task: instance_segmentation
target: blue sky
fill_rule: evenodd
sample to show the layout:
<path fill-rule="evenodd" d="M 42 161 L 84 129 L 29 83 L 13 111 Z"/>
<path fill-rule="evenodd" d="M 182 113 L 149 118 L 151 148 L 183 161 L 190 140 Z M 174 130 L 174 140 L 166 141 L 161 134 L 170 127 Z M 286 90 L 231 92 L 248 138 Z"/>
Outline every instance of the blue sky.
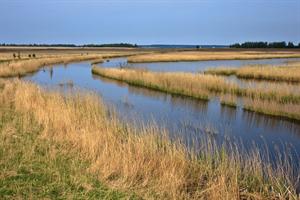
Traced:
<path fill-rule="evenodd" d="M 151 0 L 36 0 L 0 0 L 0 43 L 73 43 L 77 44 L 96 43 L 110 43 L 127 42 L 141 44 L 230 44 L 235 42 L 252 41 L 292 41 L 296 43 L 300 42 L 300 0 Z"/>

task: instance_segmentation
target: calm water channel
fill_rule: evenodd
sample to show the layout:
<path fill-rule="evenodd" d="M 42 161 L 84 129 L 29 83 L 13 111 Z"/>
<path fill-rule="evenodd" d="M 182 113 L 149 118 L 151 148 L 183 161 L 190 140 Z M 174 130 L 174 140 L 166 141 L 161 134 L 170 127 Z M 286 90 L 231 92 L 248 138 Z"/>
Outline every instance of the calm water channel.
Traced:
<path fill-rule="evenodd" d="M 106 104 L 113 106 L 122 120 L 129 122 L 139 124 L 155 123 L 159 126 L 168 129 L 173 138 L 182 138 L 187 145 L 200 140 L 206 137 L 211 137 L 220 143 L 224 142 L 228 138 L 239 141 L 245 149 L 251 149 L 254 141 L 257 146 L 263 150 L 267 145 L 271 153 L 277 150 L 281 150 L 283 146 L 290 148 L 292 156 L 299 158 L 300 150 L 300 123 L 285 120 L 244 111 L 240 108 L 233 108 L 220 105 L 217 99 L 209 101 L 209 102 L 174 96 L 133 86 L 103 78 L 91 74 L 91 67 L 90 63 L 83 62 L 66 65 L 58 65 L 51 67 L 46 67 L 38 72 L 23 78 L 32 81 L 46 87 L 55 88 L 80 88 L 94 91 L 102 97 Z"/>

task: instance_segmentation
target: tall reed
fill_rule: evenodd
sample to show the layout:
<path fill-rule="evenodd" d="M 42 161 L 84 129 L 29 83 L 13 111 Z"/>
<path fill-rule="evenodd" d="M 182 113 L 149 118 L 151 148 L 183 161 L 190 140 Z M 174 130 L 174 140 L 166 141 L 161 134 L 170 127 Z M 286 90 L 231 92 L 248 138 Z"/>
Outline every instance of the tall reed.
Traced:
<path fill-rule="evenodd" d="M 244 88 L 239 86 L 235 83 L 228 81 L 224 78 L 212 75 L 195 74 L 191 73 L 173 72 L 164 73 L 158 72 L 153 72 L 136 69 L 116 69 L 93 66 L 92 73 L 126 82 L 130 84 L 141 86 L 170 93 L 194 97 L 197 98 L 207 99 L 216 94 L 230 94 L 238 96 L 243 96 L 257 99 L 274 101 L 282 103 L 292 103 L 296 104 L 300 103 L 300 95 L 295 94 L 288 90 L 277 90 L 277 88 Z"/>

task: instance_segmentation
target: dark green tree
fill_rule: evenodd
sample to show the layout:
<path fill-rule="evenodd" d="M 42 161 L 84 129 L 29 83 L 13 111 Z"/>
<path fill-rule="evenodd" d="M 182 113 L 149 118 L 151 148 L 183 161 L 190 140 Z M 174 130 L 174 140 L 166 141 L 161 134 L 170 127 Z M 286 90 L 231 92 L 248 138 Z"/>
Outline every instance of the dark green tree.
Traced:
<path fill-rule="evenodd" d="M 288 43 L 287 47 L 290 48 L 294 48 L 295 47 L 293 43 L 292 42 L 288 42 Z"/>

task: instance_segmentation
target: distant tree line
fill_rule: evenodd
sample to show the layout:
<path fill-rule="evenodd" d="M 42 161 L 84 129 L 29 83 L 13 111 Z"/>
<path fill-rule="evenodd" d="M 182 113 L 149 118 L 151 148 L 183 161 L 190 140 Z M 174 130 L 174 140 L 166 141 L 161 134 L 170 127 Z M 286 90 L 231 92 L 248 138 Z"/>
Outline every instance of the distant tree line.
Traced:
<path fill-rule="evenodd" d="M 128 48 L 134 47 L 138 47 L 138 45 L 137 44 L 123 43 L 114 43 L 112 44 L 90 44 L 82 45 L 82 47 L 130 47 Z"/>
<path fill-rule="evenodd" d="M 230 45 L 230 48 L 300 48 L 300 42 L 298 45 L 294 45 L 293 42 L 290 42 L 286 43 L 285 41 L 279 42 L 269 42 L 271 43 L 265 42 L 261 42 L 262 41 L 258 42 L 251 42 L 237 43 Z"/>
<path fill-rule="evenodd" d="M 128 48 L 138 47 L 138 45 L 137 44 L 123 43 L 104 44 L 87 44 L 83 45 L 67 44 L 10 44 L 2 43 L 0 46 L 4 46 L 21 47 L 130 47 Z"/>

